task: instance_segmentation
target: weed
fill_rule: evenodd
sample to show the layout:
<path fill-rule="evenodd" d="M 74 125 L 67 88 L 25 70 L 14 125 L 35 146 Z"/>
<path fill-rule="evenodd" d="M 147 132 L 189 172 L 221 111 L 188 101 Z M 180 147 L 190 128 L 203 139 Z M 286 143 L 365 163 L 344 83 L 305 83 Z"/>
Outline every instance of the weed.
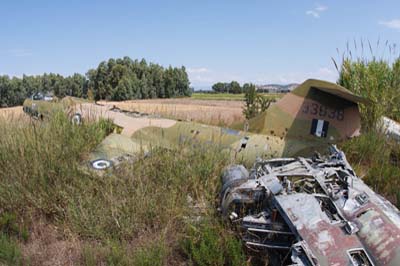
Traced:
<path fill-rule="evenodd" d="M 3 264 L 10 265 L 22 265 L 22 255 L 17 243 L 4 233 L 0 233 L 0 264 L 5 263 Z"/>
<path fill-rule="evenodd" d="M 399 207 L 400 203 L 398 193 L 398 187 L 400 187 L 400 182 L 397 180 L 400 175 L 400 162 L 398 159 L 400 145 L 387 139 L 385 135 L 375 131 L 370 131 L 358 137 L 348 141 L 342 144 L 342 147 L 354 169 L 361 175 L 366 183 L 377 192 L 382 194 Z"/>
<path fill-rule="evenodd" d="M 203 220 L 197 224 L 187 224 L 187 237 L 181 244 L 183 250 L 193 264 L 201 266 L 216 265 L 245 265 L 245 258 L 240 241 L 231 235 L 217 222 L 212 222 L 207 220 Z"/>
<path fill-rule="evenodd" d="M 164 242 L 162 241 L 155 241 L 146 246 L 139 249 L 137 251 L 134 257 L 134 261 L 133 265 L 138 266 L 160 266 L 164 265 L 165 261 L 166 258 L 168 254 L 167 249 Z"/>

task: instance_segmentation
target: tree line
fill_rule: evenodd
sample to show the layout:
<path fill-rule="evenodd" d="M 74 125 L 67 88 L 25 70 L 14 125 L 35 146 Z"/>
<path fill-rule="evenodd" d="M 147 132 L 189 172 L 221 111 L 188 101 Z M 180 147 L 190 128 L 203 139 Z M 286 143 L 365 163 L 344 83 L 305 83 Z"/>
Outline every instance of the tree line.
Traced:
<path fill-rule="evenodd" d="M 24 99 L 39 91 L 44 92 L 51 92 L 58 97 L 70 96 L 86 98 L 92 98 L 95 100 L 114 100 L 118 101 L 134 99 L 161 98 L 167 98 L 183 96 L 190 96 L 192 91 L 185 67 L 170 67 L 165 68 L 157 64 L 151 63 L 147 63 L 145 59 L 140 60 L 133 60 L 129 57 L 125 57 L 101 62 L 96 69 L 91 69 L 84 75 L 77 73 L 67 77 L 53 73 L 34 76 L 23 75 L 21 78 L 17 77 L 10 77 L 6 75 L 0 76 L 0 107 L 20 105 L 23 103 Z"/>
<path fill-rule="evenodd" d="M 216 93 L 227 93 L 238 94 L 245 93 L 249 90 L 253 88 L 251 87 L 255 85 L 254 84 L 248 83 L 243 84 L 243 86 L 242 86 L 236 81 L 233 81 L 229 82 L 218 82 L 212 85 L 212 91 Z"/>

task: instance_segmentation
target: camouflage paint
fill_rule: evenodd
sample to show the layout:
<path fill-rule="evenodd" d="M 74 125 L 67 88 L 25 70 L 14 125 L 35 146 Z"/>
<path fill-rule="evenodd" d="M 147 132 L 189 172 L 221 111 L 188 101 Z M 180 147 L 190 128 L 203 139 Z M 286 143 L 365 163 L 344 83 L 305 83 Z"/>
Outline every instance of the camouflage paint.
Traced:
<path fill-rule="evenodd" d="M 358 134 L 360 127 L 360 119 L 357 103 L 365 101 L 337 84 L 315 80 L 308 80 L 292 92 L 287 94 L 264 113 L 249 121 L 249 132 L 238 131 L 195 123 L 148 117 L 138 117 L 127 111 L 117 110 L 109 106 L 102 106 L 70 98 L 63 99 L 60 107 L 70 113 L 80 113 L 85 120 L 105 118 L 113 120 L 114 124 L 121 129 L 121 141 L 116 135 L 105 140 L 99 148 L 104 151 L 97 153 L 108 157 L 117 154 L 116 143 L 126 141 L 125 136 L 130 137 L 133 142 L 142 145 L 147 149 L 152 146 L 160 146 L 166 148 L 173 148 L 187 141 L 209 145 L 217 146 L 231 154 L 232 158 L 240 159 L 252 162 L 256 157 L 269 158 L 284 156 L 308 156 L 317 151 L 324 151 L 329 145 Z M 27 106 L 37 105 L 41 114 L 56 108 L 55 102 L 47 102 L 33 103 L 26 100 Z M 323 137 L 318 137 L 313 132 L 313 127 L 316 123 L 320 126 L 321 122 L 327 129 Z M 120 154 L 134 154 L 138 151 L 135 145 L 127 145 L 128 148 L 120 148 Z M 107 148 L 114 152 L 107 153 Z"/>

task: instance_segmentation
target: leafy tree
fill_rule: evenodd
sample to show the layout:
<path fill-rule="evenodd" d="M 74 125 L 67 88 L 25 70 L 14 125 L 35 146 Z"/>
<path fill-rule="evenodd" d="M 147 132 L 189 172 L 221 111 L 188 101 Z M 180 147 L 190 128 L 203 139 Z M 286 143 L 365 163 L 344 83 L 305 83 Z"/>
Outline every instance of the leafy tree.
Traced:
<path fill-rule="evenodd" d="M 21 78 L 4 76 L 0 76 L 0 106 L 10 106 L 22 104 L 25 98 L 30 96 L 37 91 L 52 92 L 59 98 L 66 96 L 85 97 L 92 98 L 96 100 L 104 99 L 111 100 L 122 100 L 152 98 L 164 98 L 182 96 L 190 96 L 192 91 L 185 67 L 176 68 L 170 66 L 166 69 L 157 64 L 149 63 L 144 59 L 140 60 L 133 60 L 129 57 L 125 57 L 101 62 L 97 68 L 88 70 L 85 76 L 76 73 L 71 76 L 65 77 L 58 74 L 51 73 L 47 73 L 37 76 L 27 76 L 25 75 Z"/>
<path fill-rule="evenodd" d="M 230 90 L 229 92 L 234 94 L 238 94 L 242 93 L 242 89 L 239 83 L 235 81 L 232 81 L 230 84 L 229 88 Z"/>
<path fill-rule="evenodd" d="M 231 93 L 238 94 L 243 92 L 244 91 L 243 89 L 237 81 L 232 81 L 229 83 L 224 83 L 220 82 L 216 83 L 212 86 L 212 90 L 215 92 L 220 93 Z"/>
<path fill-rule="evenodd" d="M 216 83 L 212 86 L 212 90 L 218 93 L 225 92 L 225 83 L 219 82 L 217 83 Z"/>

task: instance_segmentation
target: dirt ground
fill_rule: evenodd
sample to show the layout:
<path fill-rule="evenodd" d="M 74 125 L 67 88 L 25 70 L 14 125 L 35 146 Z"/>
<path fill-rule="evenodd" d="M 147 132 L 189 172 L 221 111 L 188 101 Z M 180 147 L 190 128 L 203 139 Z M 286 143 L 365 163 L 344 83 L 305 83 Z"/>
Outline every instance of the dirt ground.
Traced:
<path fill-rule="evenodd" d="M 59 233 L 55 226 L 46 223 L 42 221 L 36 221 L 30 230 L 29 240 L 27 242 L 23 243 L 21 247 L 24 258 L 28 258 L 29 265 L 36 266 L 51 266 L 72 265 L 76 265 L 80 260 L 83 247 L 81 241 L 79 241 L 77 237 L 69 236 L 68 232 L 64 232 L 65 235 Z"/>
<path fill-rule="evenodd" d="M 140 100 L 133 100 L 120 102 L 104 101 L 98 102 L 102 104 L 113 105 L 119 108 L 130 111 L 134 111 L 151 114 L 157 114 L 163 117 L 188 121 L 194 121 L 208 124 L 219 125 L 231 125 L 231 124 L 244 121 L 244 117 L 242 113 L 243 102 L 239 101 L 203 100 L 196 100 L 188 98 L 182 98 L 176 99 L 162 99 Z"/>

